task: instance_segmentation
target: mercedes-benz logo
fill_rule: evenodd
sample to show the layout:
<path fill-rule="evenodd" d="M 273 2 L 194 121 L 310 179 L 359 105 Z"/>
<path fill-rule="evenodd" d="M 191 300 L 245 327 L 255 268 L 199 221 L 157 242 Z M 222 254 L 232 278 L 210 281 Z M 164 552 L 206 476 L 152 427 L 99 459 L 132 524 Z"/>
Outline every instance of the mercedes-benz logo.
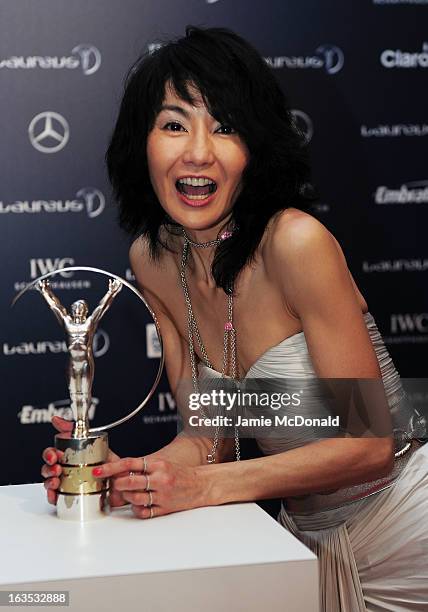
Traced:
<path fill-rule="evenodd" d="M 59 151 L 64 148 L 68 141 L 70 132 L 68 123 L 64 117 L 58 113 L 51 111 L 45 111 L 35 116 L 30 123 L 28 130 L 30 141 L 34 148 L 43 153 L 54 153 Z"/>

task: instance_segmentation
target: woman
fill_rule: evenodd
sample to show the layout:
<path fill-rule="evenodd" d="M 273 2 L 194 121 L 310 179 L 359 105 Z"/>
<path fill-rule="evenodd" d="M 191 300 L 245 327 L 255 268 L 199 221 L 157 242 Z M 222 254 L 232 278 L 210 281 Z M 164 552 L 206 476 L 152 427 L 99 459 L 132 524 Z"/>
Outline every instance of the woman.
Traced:
<path fill-rule="evenodd" d="M 330 232 L 306 211 L 310 198 L 306 154 L 281 90 L 262 59 L 245 41 L 228 30 L 188 28 L 186 36 L 139 60 L 131 71 L 107 157 L 109 172 L 120 206 L 122 226 L 139 236 L 130 249 L 130 260 L 138 283 L 158 318 L 165 346 L 168 379 L 186 419 L 188 415 L 180 390 L 182 382 L 191 380 L 196 392 L 202 380 L 225 376 L 241 379 L 283 377 L 369 380 L 380 386 L 389 411 L 385 417 L 409 416 L 400 382 L 364 300 L 348 269 L 341 248 Z M 240 458 L 238 432 L 226 439 L 216 427 L 211 436 L 178 435 L 170 444 L 148 457 L 120 459 L 113 454 L 109 463 L 96 469 L 96 476 L 112 478 L 111 505 L 131 504 L 135 515 L 143 519 L 200 506 L 278 497 L 283 500 L 279 521 L 312 548 L 320 559 L 321 608 L 326 611 L 399 610 L 426 610 L 428 606 L 428 529 L 421 519 L 428 508 L 428 455 L 415 440 L 401 448 L 394 459 L 394 437 L 336 437 L 325 439 L 293 439 L 290 433 L 282 439 L 258 440 L 265 457 L 233 462 Z M 55 449 L 45 449 L 43 470 L 50 503 L 55 503 L 60 472 Z M 409 562 L 420 565 L 416 577 L 409 576 Z M 57 428 L 68 429 L 65 421 L 54 421 Z"/>

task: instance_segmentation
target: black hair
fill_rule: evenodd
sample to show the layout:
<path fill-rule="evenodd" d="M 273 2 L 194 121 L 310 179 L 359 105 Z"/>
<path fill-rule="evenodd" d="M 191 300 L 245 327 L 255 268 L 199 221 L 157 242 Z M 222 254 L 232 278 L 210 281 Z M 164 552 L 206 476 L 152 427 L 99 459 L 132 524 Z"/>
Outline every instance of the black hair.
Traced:
<path fill-rule="evenodd" d="M 239 272 L 253 257 L 269 221 L 275 213 L 290 206 L 304 210 L 314 198 L 312 188 L 305 140 L 296 125 L 284 94 L 265 61 L 249 43 L 232 31 L 224 28 L 203 28 L 187 26 L 185 36 L 162 45 L 153 52 L 142 55 L 131 68 L 126 78 L 124 94 L 119 113 L 106 156 L 109 176 L 119 208 L 119 221 L 122 228 L 134 235 L 141 234 L 149 239 L 151 255 L 156 258 L 161 248 L 168 247 L 160 237 L 160 228 L 175 225 L 161 207 L 150 182 L 146 153 L 146 141 L 162 105 L 166 84 L 171 84 L 173 90 L 184 101 L 193 104 L 194 87 L 200 93 L 209 113 L 218 121 L 233 126 L 249 149 L 250 160 L 242 176 L 243 188 L 234 205 L 232 216 L 236 228 L 231 238 L 220 243 L 216 250 L 212 267 L 212 273 L 217 285 L 229 292 Z"/>

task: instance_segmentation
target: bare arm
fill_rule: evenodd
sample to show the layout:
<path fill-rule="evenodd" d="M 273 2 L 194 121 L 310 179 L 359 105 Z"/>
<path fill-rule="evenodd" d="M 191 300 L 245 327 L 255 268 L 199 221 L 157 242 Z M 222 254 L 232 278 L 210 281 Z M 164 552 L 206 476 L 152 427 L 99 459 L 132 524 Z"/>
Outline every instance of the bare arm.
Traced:
<path fill-rule="evenodd" d="M 275 281 L 281 284 L 284 297 L 301 321 L 311 358 L 317 375 L 326 378 L 343 378 L 380 379 L 379 365 L 345 264 L 328 231 L 313 218 L 297 219 L 295 225 L 280 227 L 272 239 L 266 255 L 266 264 Z M 385 476 L 390 472 L 393 462 L 393 442 L 391 436 L 381 437 L 337 438 L 321 440 L 277 455 L 231 464 L 198 468 L 198 477 L 202 480 L 204 495 L 203 504 L 219 504 L 232 501 L 244 501 L 275 497 L 286 497 L 341 488 Z"/>
<path fill-rule="evenodd" d="M 122 283 L 117 279 L 113 279 L 109 278 L 109 287 L 105 295 L 101 299 L 99 303 L 92 313 L 91 318 L 95 323 L 98 323 L 110 306 L 115 296 L 121 291 L 122 287 Z"/>
<path fill-rule="evenodd" d="M 68 312 L 57 297 L 53 292 L 47 279 L 46 279 L 39 282 L 37 287 L 39 291 L 46 301 L 51 309 L 54 313 L 58 321 L 62 324 L 69 318 Z"/>

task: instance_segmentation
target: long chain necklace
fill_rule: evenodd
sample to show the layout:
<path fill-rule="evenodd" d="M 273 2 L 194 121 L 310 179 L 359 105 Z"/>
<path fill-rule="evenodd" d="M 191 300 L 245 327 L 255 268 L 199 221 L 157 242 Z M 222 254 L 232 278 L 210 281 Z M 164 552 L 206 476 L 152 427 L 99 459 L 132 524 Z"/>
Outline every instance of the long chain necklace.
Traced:
<path fill-rule="evenodd" d="M 223 240 L 232 234 L 229 232 L 224 232 L 219 239 L 203 243 L 198 243 L 190 240 L 183 227 L 184 241 L 181 262 L 180 276 L 184 295 L 187 308 L 189 349 L 190 357 L 192 381 L 194 392 L 199 394 L 198 374 L 196 365 L 196 361 L 194 345 L 194 337 L 196 337 L 204 362 L 209 368 L 214 369 L 209 359 L 199 331 L 196 319 L 194 315 L 186 278 L 185 271 L 188 257 L 189 245 L 199 248 L 206 248 L 217 245 Z M 237 380 L 236 336 L 236 332 L 233 326 L 233 296 L 231 292 L 228 296 L 228 301 L 227 308 L 228 316 L 224 326 L 222 378 L 229 377 Z M 214 463 L 216 459 L 216 455 L 219 439 L 220 426 L 216 426 L 211 452 L 207 456 L 207 463 Z M 234 430 L 235 448 L 236 460 L 240 461 L 240 454 L 239 433 L 236 424 Z M 205 416 L 202 409 L 201 414 Z"/>

